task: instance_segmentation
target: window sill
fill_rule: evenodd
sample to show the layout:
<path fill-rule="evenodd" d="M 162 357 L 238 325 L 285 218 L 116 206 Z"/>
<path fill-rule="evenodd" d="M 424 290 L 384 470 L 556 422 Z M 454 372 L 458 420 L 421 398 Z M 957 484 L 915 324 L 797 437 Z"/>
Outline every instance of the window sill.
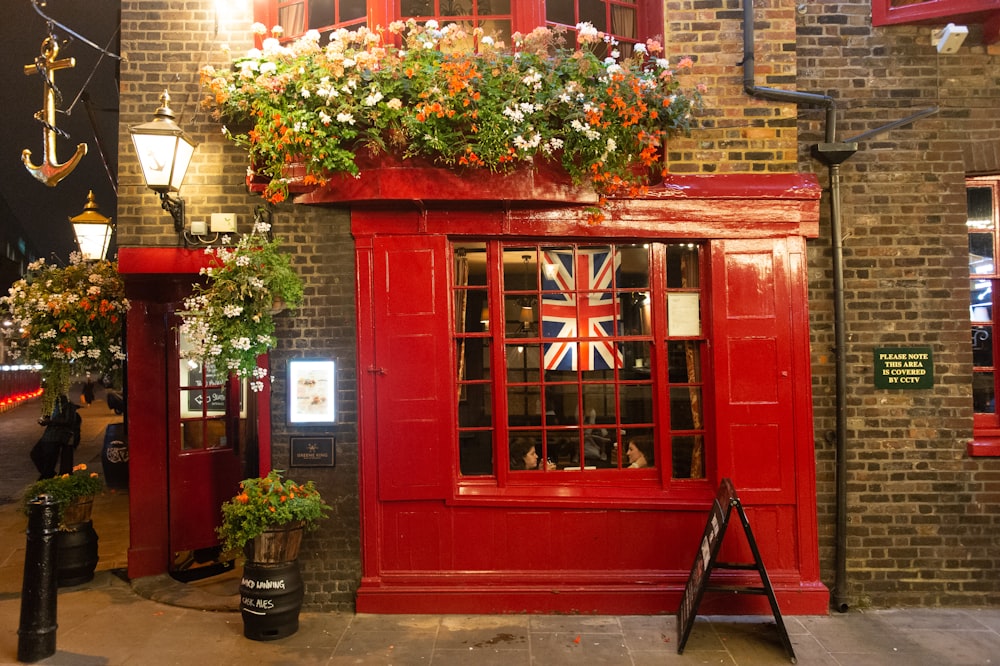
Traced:
<path fill-rule="evenodd" d="M 491 505 L 545 507 L 607 507 L 637 509 L 662 509 L 666 507 L 681 509 L 704 510 L 716 492 L 706 479 L 674 481 L 665 487 L 649 478 L 645 483 L 636 478 L 636 483 L 600 486 L 587 484 L 511 485 L 502 488 L 491 482 L 459 482 L 449 503 L 455 505 Z"/>
<path fill-rule="evenodd" d="M 989 437 L 984 436 L 977 437 L 970 441 L 967 446 L 967 454 L 971 457 L 991 457 L 993 456 L 1000 457 L 1000 436 L 993 436 Z"/>

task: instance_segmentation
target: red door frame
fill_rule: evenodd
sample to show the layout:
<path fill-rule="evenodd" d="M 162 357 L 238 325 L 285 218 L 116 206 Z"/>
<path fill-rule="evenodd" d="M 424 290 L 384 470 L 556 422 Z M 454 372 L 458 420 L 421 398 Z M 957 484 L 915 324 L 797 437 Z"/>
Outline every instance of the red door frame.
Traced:
<path fill-rule="evenodd" d="M 169 398 L 179 387 L 170 385 L 171 366 L 176 377 L 177 347 L 168 319 L 186 296 L 206 261 L 205 251 L 180 248 L 150 248 L 124 247 L 118 250 L 119 271 L 125 280 L 126 292 L 131 304 L 126 324 L 128 408 L 127 415 L 130 437 L 130 545 L 128 559 L 128 574 L 131 579 L 168 572 L 171 563 L 168 467 L 170 424 L 179 417 Z M 265 391 L 249 395 L 256 403 L 260 475 L 270 471 L 271 451 L 270 391 L 265 382 Z"/>

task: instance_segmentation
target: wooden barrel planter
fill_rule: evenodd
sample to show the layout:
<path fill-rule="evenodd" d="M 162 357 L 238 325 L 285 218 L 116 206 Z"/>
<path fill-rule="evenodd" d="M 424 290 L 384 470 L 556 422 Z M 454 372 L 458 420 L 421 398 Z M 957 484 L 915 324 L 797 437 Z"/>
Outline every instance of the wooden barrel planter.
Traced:
<path fill-rule="evenodd" d="M 91 520 L 65 525 L 56 534 L 57 552 L 56 574 L 58 587 L 66 587 L 78 585 L 88 582 L 94 578 L 94 573 L 99 559 L 98 552 L 98 537 Z"/>
<path fill-rule="evenodd" d="M 270 641 L 290 636 L 298 630 L 300 611 L 304 595 L 304 588 L 297 560 L 280 564 L 261 564 L 246 562 L 240 586 L 240 608 L 244 626 L 244 637 L 259 641 Z"/>
<path fill-rule="evenodd" d="M 244 626 L 244 636 L 252 640 L 265 641 L 280 639 L 294 634 L 298 629 L 300 611 L 304 596 L 304 588 L 297 560 L 303 532 L 303 525 L 299 522 L 267 531 L 247 544 L 245 550 L 246 560 L 240 586 L 240 608 Z"/>

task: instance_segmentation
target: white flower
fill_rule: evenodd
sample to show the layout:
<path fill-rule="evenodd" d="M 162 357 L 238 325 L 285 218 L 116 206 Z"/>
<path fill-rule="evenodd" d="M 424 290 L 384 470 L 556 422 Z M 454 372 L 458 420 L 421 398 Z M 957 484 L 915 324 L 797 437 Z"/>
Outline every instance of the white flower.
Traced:
<path fill-rule="evenodd" d="M 639 54 L 643 54 L 647 53 L 647 49 L 645 44 L 641 43 L 637 43 L 633 45 L 634 52 Z"/>
<path fill-rule="evenodd" d="M 355 120 L 352 114 L 344 112 L 338 114 L 336 118 L 338 122 L 354 125 Z"/>
<path fill-rule="evenodd" d="M 261 74 L 273 74 L 277 71 L 277 67 L 275 63 L 271 62 L 265 62 L 260 65 L 259 70 Z"/>
<path fill-rule="evenodd" d="M 431 20 L 426 21 L 425 25 L 427 29 L 434 30 L 438 29 L 439 25 L 437 21 L 433 19 L 429 19 Z"/>

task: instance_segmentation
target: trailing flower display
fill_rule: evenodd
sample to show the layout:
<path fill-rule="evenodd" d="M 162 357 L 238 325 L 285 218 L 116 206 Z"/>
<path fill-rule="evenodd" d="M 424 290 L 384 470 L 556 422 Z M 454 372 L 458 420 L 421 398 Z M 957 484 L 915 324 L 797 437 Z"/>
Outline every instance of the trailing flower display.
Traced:
<path fill-rule="evenodd" d="M 229 236 L 223 237 L 223 246 L 206 248 L 214 263 L 200 272 L 208 278 L 207 284 L 195 284 L 192 296 L 185 299 L 182 317 L 181 333 L 190 344 L 182 353 L 184 357 L 194 359 L 225 376 L 232 372 L 243 378 L 250 378 L 250 388 L 255 391 L 262 391 L 267 371 L 258 365 L 257 358 L 276 344 L 274 317 L 276 306 L 298 307 L 303 297 L 303 287 L 301 279 L 291 266 L 289 257 L 280 251 L 280 239 L 269 238 L 270 225 L 257 219 L 251 233 L 242 236 L 233 246 Z"/>
<path fill-rule="evenodd" d="M 578 49 L 566 48 L 561 34 L 542 27 L 527 35 L 514 34 L 510 48 L 475 29 L 470 35 L 453 23 L 441 27 L 433 20 L 422 24 L 394 22 L 386 29 L 335 30 L 323 46 L 316 30 L 286 46 L 274 36 L 263 40 L 262 48 L 235 59 L 231 69 L 203 68 L 203 84 L 212 92 L 205 102 L 221 120 L 253 125 L 245 132 L 224 131 L 229 138 L 248 149 L 252 163 L 271 180 L 264 194 L 272 203 L 284 200 L 289 192 L 282 172 L 289 163 L 304 162 L 307 183 L 323 184 L 332 174 L 359 174 L 354 155 L 360 150 L 422 158 L 447 168 L 481 168 L 500 173 L 542 159 L 559 161 L 576 183 L 590 183 L 602 195 L 632 195 L 641 190 L 651 168 L 659 169 L 663 145 L 671 135 L 688 132 L 700 97 L 698 86 L 685 93 L 678 76 L 692 66 L 688 57 L 671 66 L 654 40 L 634 45 L 630 57 L 622 57 L 614 40 L 585 23 L 577 26 Z M 610 55 L 602 60 L 589 48 L 599 42 Z M 261 24 L 254 24 L 257 34 L 266 32 Z"/>
<path fill-rule="evenodd" d="M 49 414 L 57 396 L 68 392 L 71 373 L 91 372 L 116 378 L 121 372 L 125 355 L 122 339 L 124 319 L 130 304 L 124 295 L 124 284 L 117 270 L 117 263 L 104 260 L 85 261 L 79 253 L 72 253 L 68 267 L 47 264 L 43 258 L 29 264 L 26 277 L 14 283 L 7 296 L 0 299 L 0 303 L 9 309 L 16 334 L 10 341 L 11 354 L 41 365 L 45 388 L 41 413 Z"/>
<path fill-rule="evenodd" d="M 291 523 L 302 523 L 306 530 L 314 529 L 330 508 L 322 498 L 312 481 L 300 484 L 283 477 L 281 471 L 273 470 L 265 477 L 244 479 L 240 484 L 240 492 L 222 505 L 222 523 L 216 531 L 226 551 L 242 549 L 247 542 L 260 536 L 267 529 Z"/>

